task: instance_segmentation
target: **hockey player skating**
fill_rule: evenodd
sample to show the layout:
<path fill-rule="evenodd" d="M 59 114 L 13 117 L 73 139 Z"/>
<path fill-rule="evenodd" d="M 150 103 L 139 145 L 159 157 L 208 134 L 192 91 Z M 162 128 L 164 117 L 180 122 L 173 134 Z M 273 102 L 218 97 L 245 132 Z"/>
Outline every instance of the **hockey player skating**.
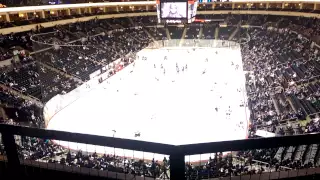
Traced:
<path fill-rule="evenodd" d="M 165 76 L 165 70 L 164 68 L 163 73 Z"/>
<path fill-rule="evenodd" d="M 154 63 L 154 68 L 156 68 L 156 65 Z"/>
<path fill-rule="evenodd" d="M 208 58 L 206 58 L 205 61 L 208 62 Z"/>
<path fill-rule="evenodd" d="M 163 69 L 163 65 L 161 63 L 161 69 Z"/>
<path fill-rule="evenodd" d="M 176 71 L 178 75 L 179 73 L 179 68 L 177 66 Z"/>
<path fill-rule="evenodd" d="M 185 68 L 187 71 L 187 65 L 186 63 Z"/>
<path fill-rule="evenodd" d="M 206 69 L 201 73 L 204 74 L 206 73 Z"/>
<path fill-rule="evenodd" d="M 167 60 L 167 56 L 164 56 L 164 60 Z"/>
<path fill-rule="evenodd" d="M 184 67 L 182 67 L 182 72 L 184 72 Z"/>

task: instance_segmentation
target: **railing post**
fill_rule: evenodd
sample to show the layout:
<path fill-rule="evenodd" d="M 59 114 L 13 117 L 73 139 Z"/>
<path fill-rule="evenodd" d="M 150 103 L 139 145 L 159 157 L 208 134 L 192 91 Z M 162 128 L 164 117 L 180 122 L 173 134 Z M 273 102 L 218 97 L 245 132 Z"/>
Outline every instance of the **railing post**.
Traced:
<path fill-rule="evenodd" d="M 185 178 L 185 157 L 183 153 L 179 152 L 175 152 L 171 154 L 170 155 L 170 179 L 173 180 L 184 180 Z"/>
<path fill-rule="evenodd" d="M 10 133 L 5 132 L 1 132 L 2 134 L 2 140 L 6 154 L 8 162 L 8 170 L 11 176 L 16 176 L 20 175 L 20 163 L 17 150 L 17 146 L 15 142 L 14 135 Z"/>

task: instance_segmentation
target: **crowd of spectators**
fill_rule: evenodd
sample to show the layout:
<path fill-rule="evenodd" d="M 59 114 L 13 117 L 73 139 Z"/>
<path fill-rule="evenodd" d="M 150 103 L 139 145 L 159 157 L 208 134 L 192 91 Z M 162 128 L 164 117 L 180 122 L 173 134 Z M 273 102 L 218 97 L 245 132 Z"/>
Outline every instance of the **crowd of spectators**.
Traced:
<path fill-rule="evenodd" d="M 317 77 L 319 76 L 318 67 L 318 63 L 317 48 L 311 49 L 311 41 L 296 33 L 292 32 L 288 29 L 253 29 L 249 32 L 251 40 L 249 43 L 242 46 L 242 50 L 244 70 L 248 71 L 246 85 L 248 97 L 248 105 L 251 110 L 251 121 L 253 125 L 270 126 L 277 126 L 281 121 L 297 119 L 305 121 L 308 116 L 319 112 L 319 107 L 318 103 L 319 97 Z"/>
<path fill-rule="evenodd" d="M 100 20 L 94 19 L 94 20 L 82 23 L 78 23 L 52 28 L 40 28 L 40 33 L 28 32 L 3 36 L 2 48 L 11 48 L 18 45 L 29 51 L 28 53 L 20 53 L 12 59 L 12 65 L 1 69 L 0 82 L 4 85 L 23 94 L 35 98 L 44 103 L 56 95 L 68 93 L 86 81 L 90 80 L 90 74 L 107 66 L 115 60 L 134 53 L 147 46 L 151 40 L 141 27 L 113 29 L 109 27 L 109 24 L 115 21 L 105 22 L 109 20 Z M 9 56 L 3 55 L 4 59 L 11 58 L 13 54 Z M 34 41 L 31 46 L 31 36 Z M 45 52 L 40 50 L 48 48 Z"/>
<path fill-rule="evenodd" d="M 320 69 L 318 49 L 311 47 L 312 42 L 310 38 L 319 34 L 319 21 L 315 19 L 297 18 L 281 18 L 281 26 L 271 27 L 267 25 L 269 21 L 277 22 L 277 18 L 266 16 L 239 17 L 235 15 L 226 17 L 219 14 L 219 18 L 226 18 L 226 23 L 235 27 L 220 27 L 214 23 L 208 23 L 201 26 L 179 27 L 174 26 L 164 27 L 144 27 L 156 23 L 155 17 L 145 17 L 126 19 L 94 20 L 56 27 L 52 29 L 41 29 L 41 33 L 35 36 L 35 40 L 45 43 L 50 49 L 30 55 L 26 54 L 19 55 L 18 62 L 13 63 L 11 67 L 2 68 L 0 76 L 1 84 L 26 95 L 33 96 L 44 102 L 56 95 L 70 92 L 82 83 L 90 79 L 89 75 L 119 58 L 123 60 L 126 55 L 133 54 L 147 46 L 153 39 L 160 40 L 169 38 L 180 39 L 187 28 L 184 38 L 191 39 L 198 38 L 211 39 L 215 38 L 217 27 L 219 31 L 217 39 L 230 39 L 233 32 L 239 31 L 240 35 L 236 35 L 231 39 L 248 38 L 248 43 L 241 44 L 244 68 L 246 72 L 246 87 L 248 99 L 248 107 L 251 111 L 250 137 L 254 137 L 255 131 L 261 129 L 280 135 L 289 135 L 316 132 L 320 131 L 319 118 L 317 114 L 320 109 L 320 85 L 317 81 Z M 187 175 L 190 179 L 210 177 L 235 176 L 241 174 L 253 174 L 269 170 L 294 169 L 319 165 L 318 145 L 302 145 L 297 147 L 288 147 L 247 151 L 225 156 L 221 153 L 215 153 L 213 158 L 209 159 L 207 163 L 198 165 L 186 164 Z M 159 177 L 162 173 L 166 173 L 169 162 L 144 161 L 106 154 L 102 155 L 95 153 L 68 151 L 52 142 L 54 141 L 23 137 L 20 144 L 20 155 L 26 159 L 35 160 L 40 160 L 51 163 L 58 163 L 69 166 L 85 167 L 153 177 Z M 20 122 L 19 117 L 28 117 L 26 121 L 41 127 L 42 120 L 41 105 L 27 101 L 8 90 L 2 89 L 0 96 L 1 104 L 7 105 L 6 111 L 14 121 L 5 121 L 5 123 L 13 123 Z M 13 53 L 8 53 L 11 46 L 3 46 L 9 42 L 16 46 L 20 46 L 30 52 L 40 50 L 41 46 L 30 41 L 33 32 L 17 34 L 12 34 L 1 37 L 0 48 L 0 61 L 13 57 Z M 248 29 L 237 28 L 239 24 L 261 26 Z M 305 126 L 301 126 L 299 121 L 308 121 Z M 197 36 L 202 29 L 202 36 Z"/>
<path fill-rule="evenodd" d="M 280 24 L 283 26 L 287 26 L 292 30 L 300 33 L 304 36 L 309 37 L 307 38 L 312 38 L 316 36 L 320 35 L 320 23 L 319 19 L 315 18 L 297 17 L 294 18 L 290 17 L 285 17 L 282 21 L 284 22 Z"/>
<path fill-rule="evenodd" d="M 1 108 L 5 111 L 7 116 L 10 120 L 6 120 L 2 117 L 0 117 L 0 123 L 16 124 L 18 123 L 30 126 L 41 127 L 43 127 L 42 116 L 42 105 L 39 103 L 33 103 L 32 101 L 26 100 L 23 98 L 15 94 L 10 90 L 6 88 L 0 87 L 0 104 L 1 104 L 0 108 Z"/>
<path fill-rule="evenodd" d="M 17 140 L 19 145 L 19 155 L 22 159 L 27 160 L 36 160 L 40 162 L 51 163 L 58 163 L 65 166 L 72 167 L 84 167 L 92 169 L 101 170 L 105 170 L 113 172 L 130 174 L 134 176 L 159 177 L 167 168 L 170 162 L 170 159 L 165 158 L 160 162 L 154 159 L 150 160 L 142 160 L 135 158 L 131 157 L 124 157 L 113 154 L 104 154 L 92 153 L 84 152 L 80 150 L 77 151 L 64 148 L 56 144 L 52 141 L 48 140 L 44 140 L 36 138 L 27 137 L 23 137 Z"/>
<path fill-rule="evenodd" d="M 319 56 L 317 47 L 312 47 L 312 42 L 310 38 L 318 35 L 319 28 L 317 19 L 300 18 L 286 18 L 282 19 L 288 25 L 271 27 L 266 26 L 266 22 L 269 18 L 263 16 L 251 18 L 257 20 L 254 25 L 262 27 L 251 28 L 246 31 L 250 38 L 249 42 L 241 45 L 244 68 L 246 72 L 246 87 L 248 99 L 248 104 L 251 114 L 250 138 L 254 138 L 256 129 L 265 130 L 274 133 L 278 136 L 320 132 L 319 117 L 319 92 L 320 88 L 317 80 L 319 75 L 318 68 Z M 265 149 L 258 149 L 238 152 L 234 157 L 238 158 L 230 163 L 228 156 L 221 158 L 221 162 L 217 164 L 219 158 L 216 158 L 203 165 L 193 167 L 188 164 L 189 176 L 204 178 L 209 177 L 233 176 L 241 174 L 254 174 L 264 172 L 305 168 L 312 167 L 320 165 L 319 152 L 319 144 L 313 144 L 311 145 L 305 145 Z M 223 31 L 220 35 L 219 39 L 228 39 L 231 33 L 235 31 L 234 27 L 221 28 Z M 303 126 L 299 123 L 307 121 L 307 123 Z M 205 38 L 210 36 L 203 34 Z"/>
<path fill-rule="evenodd" d="M 130 27 L 124 28 L 124 24 L 114 30 L 108 24 L 112 22 L 117 23 L 113 20 L 110 22 L 95 19 L 91 21 L 83 23 L 77 23 L 51 29 L 41 29 L 41 33 L 34 36 L 33 48 L 34 54 L 19 54 L 17 62 L 12 63 L 12 66 L 6 67 L 1 70 L 1 83 L 10 89 L 26 95 L 34 96 L 44 103 L 55 95 L 67 93 L 89 79 L 90 74 L 108 65 L 113 61 L 120 58 L 123 65 L 128 65 L 128 57 L 147 46 L 151 40 L 141 27 Z M 22 138 L 19 151 L 21 153 L 21 157 L 32 160 L 39 160 L 45 158 L 49 160 L 45 162 L 53 163 L 58 162 L 52 157 L 58 157 L 63 154 L 64 158 L 57 160 L 62 164 L 73 166 L 92 167 L 103 170 L 108 170 L 124 172 L 139 175 L 148 173 L 150 176 L 154 176 L 160 172 L 160 163 L 153 161 L 147 164 L 141 160 L 127 159 L 107 155 L 99 157 L 94 155 L 93 156 L 83 155 L 79 151 L 75 157 L 72 152 L 64 153 L 63 148 L 48 141 L 43 141 L 36 138 Z M 1 123 L 27 125 L 27 122 L 31 122 L 38 127 L 43 127 L 42 114 L 42 106 L 30 101 L 26 101 L 22 98 L 8 91 L 3 90 L 1 93 L 1 103 L 7 115 L 6 119 L 1 119 Z M 18 39 L 22 37 L 20 35 L 12 34 L 8 36 Z M 49 47 L 50 47 L 47 51 L 34 52 Z M 44 46 L 38 46 L 42 43 L 49 44 Z M 149 171 L 146 171 L 146 166 L 150 166 Z M 19 121 L 23 118 L 26 123 Z M 12 55 L 4 58 L 12 58 Z M 151 173 L 150 168 L 155 170 Z M 49 32 L 54 30 L 54 34 Z M 111 75 L 115 72 L 111 70 Z M 124 165 L 120 166 L 123 161 Z"/>

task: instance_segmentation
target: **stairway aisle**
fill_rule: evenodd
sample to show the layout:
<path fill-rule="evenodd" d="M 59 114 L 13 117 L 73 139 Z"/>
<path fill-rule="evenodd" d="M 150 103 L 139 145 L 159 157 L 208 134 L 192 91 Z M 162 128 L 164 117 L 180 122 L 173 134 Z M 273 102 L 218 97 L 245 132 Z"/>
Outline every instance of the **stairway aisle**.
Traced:
<path fill-rule="evenodd" d="M 187 34 L 188 27 L 184 27 L 184 29 L 179 43 L 179 47 L 181 47 L 183 45 L 185 38 L 186 32 Z"/>
<path fill-rule="evenodd" d="M 201 26 L 199 31 L 198 38 L 198 39 L 202 39 L 203 33 L 203 26 Z"/>
<path fill-rule="evenodd" d="M 239 31 L 241 26 L 241 22 L 240 21 L 237 25 L 237 27 L 232 33 L 229 37 L 228 40 L 232 40 Z"/>
<path fill-rule="evenodd" d="M 48 65 L 42 62 L 38 62 L 39 64 L 55 72 L 68 78 L 74 79 L 75 80 L 79 82 L 82 82 L 83 84 L 83 82 L 80 77 L 77 77 L 73 75 L 68 74 L 58 69 Z"/>
<path fill-rule="evenodd" d="M 147 29 L 148 28 L 143 27 L 144 32 L 151 38 L 153 42 L 156 42 L 155 37 L 154 39 L 154 35 L 153 37 L 151 34 Z"/>
<path fill-rule="evenodd" d="M 136 25 L 130 17 L 128 17 L 128 19 L 131 24 L 131 25 L 135 26 Z"/>
<path fill-rule="evenodd" d="M 216 39 L 217 41 L 219 34 L 219 27 L 217 27 L 215 28 L 214 39 Z"/>
<path fill-rule="evenodd" d="M 170 33 L 168 28 L 166 27 L 165 29 L 168 41 L 169 40 L 171 40 L 171 38 Z"/>
<path fill-rule="evenodd" d="M 32 103 L 42 104 L 41 100 L 39 100 L 39 99 L 35 97 L 30 95 L 26 95 L 21 92 L 17 89 L 10 87 L 7 86 L 3 84 L 0 84 L 0 86 L 3 90 L 10 91 L 10 93 L 14 94 L 14 95 L 22 98 L 29 101 L 34 102 Z"/>

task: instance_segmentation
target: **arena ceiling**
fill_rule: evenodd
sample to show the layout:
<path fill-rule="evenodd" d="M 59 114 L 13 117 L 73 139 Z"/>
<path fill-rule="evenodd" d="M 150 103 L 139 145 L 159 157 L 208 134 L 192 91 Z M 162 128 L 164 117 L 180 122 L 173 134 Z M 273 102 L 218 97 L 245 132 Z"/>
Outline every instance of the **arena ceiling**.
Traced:
<path fill-rule="evenodd" d="M 135 2 L 137 1 L 133 2 L 109 2 L 91 3 L 69 4 L 49 5 L 33 6 L 13 7 L 1 8 L 0 10 L 0 14 L 19 12 L 20 13 L 27 12 L 31 12 L 45 10 L 51 10 L 68 9 L 81 8 L 100 7 L 125 6 L 146 5 L 146 6 L 151 5 L 155 5 L 157 1 L 143 1 Z M 270 0 L 266 1 L 252 0 L 245 0 L 247 1 L 239 0 L 232 0 L 234 1 L 224 2 L 199 3 L 202 4 L 237 4 L 235 5 L 242 4 L 246 4 L 249 6 L 253 3 L 262 3 L 269 4 L 273 3 L 285 5 L 296 3 L 299 5 L 297 6 L 303 6 L 304 3 L 309 4 L 314 4 L 314 7 L 317 7 L 318 4 L 320 4 L 320 1 L 316 0 L 312 1 L 304 0 L 292 0 L 288 1 Z"/>

